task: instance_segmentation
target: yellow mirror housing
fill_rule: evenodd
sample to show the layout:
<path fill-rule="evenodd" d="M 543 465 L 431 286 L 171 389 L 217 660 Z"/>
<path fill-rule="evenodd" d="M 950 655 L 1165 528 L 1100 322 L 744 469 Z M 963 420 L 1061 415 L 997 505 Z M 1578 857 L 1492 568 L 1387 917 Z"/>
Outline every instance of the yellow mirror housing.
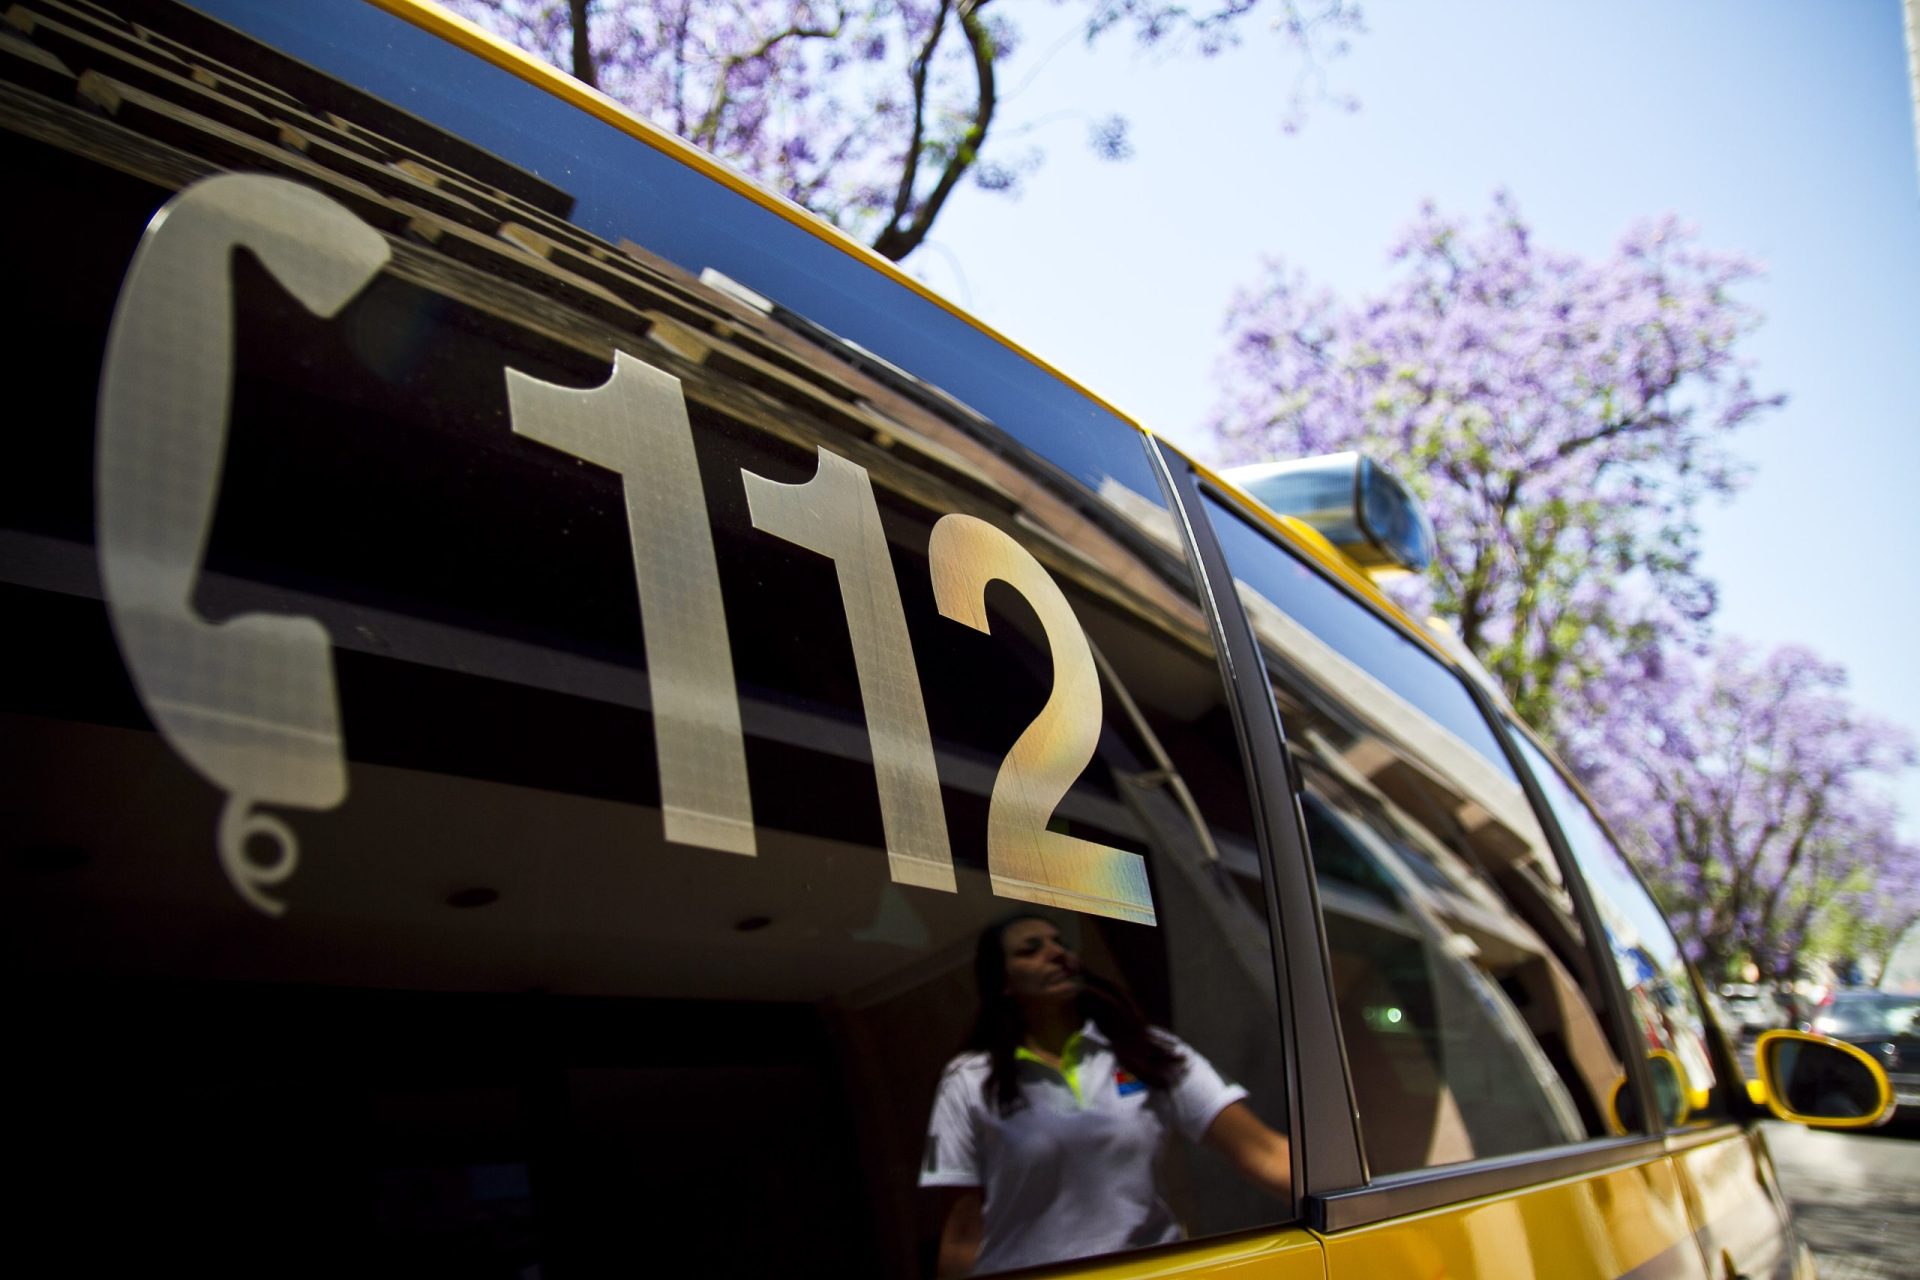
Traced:
<path fill-rule="evenodd" d="M 1855 1046 L 1815 1034 L 1788 1030 L 1772 1030 L 1762 1034 L 1754 1047 L 1760 1080 L 1749 1084 L 1750 1097 L 1758 1086 L 1764 1106 L 1778 1118 L 1819 1128 L 1840 1129 L 1870 1128 L 1883 1123 L 1892 1115 L 1895 1100 L 1892 1086 L 1879 1062 Z"/>

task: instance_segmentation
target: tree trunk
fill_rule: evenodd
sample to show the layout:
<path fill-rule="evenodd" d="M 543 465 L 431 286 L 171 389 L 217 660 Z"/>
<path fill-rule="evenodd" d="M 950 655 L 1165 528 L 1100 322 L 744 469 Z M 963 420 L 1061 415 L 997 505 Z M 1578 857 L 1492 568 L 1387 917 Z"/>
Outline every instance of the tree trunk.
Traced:
<path fill-rule="evenodd" d="M 572 43 L 572 69 L 575 77 L 590 87 L 598 88 L 595 63 L 591 48 L 588 18 L 589 0 L 569 0 Z"/>

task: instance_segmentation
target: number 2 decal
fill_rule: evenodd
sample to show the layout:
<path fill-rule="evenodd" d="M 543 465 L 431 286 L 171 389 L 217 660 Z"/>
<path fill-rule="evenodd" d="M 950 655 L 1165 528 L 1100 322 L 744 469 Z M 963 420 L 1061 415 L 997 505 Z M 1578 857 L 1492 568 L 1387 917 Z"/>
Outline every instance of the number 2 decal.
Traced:
<path fill-rule="evenodd" d="M 252 614 L 213 626 L 189 604 L 218 494 L 233 362 L 230 254 L 244 244 L 314 313 L 330 318 L 377 275 L 389 256 L 384 237 L 338 203 L 282 178 L 224 175 L 187 187 L 152 219 L 121 288 L 103 367 L 96 466 L 103 595 L 136 690 L 162 739 L 229 797 L 216 840 L 224 868 L 242 898 L 269 915 L 286 909 L 263 892 L 293 875 L 298 845 L 286 822 L 255 807 L 262 802 L 312 809 L 336 807 L 348 789 L 327 633 L 313 618 Z M 712 537 L 683 391 L 677 379 L 620 350 L 602 386 L 578 391 L 505 370 L 512 431 L 617 473 L 622 478 L 652 702 L 665 836 L 670 841 L 751 856 L 756 852 L 738 695 Z M 996 895 L 1153 925 L 1156 917 L 1142 857 L 1048 829 L 1054 810 L 1094 755 L 1103 721 L 1100 680 L 1087 638 L 1065 596 L 1043 566 L 1011 536 L 972 516 L 949 514 L 935 524 L 928 551 L 935 601 L 944 616 L 990 635 L 984 592 L 991 581 L 1007 581 L 1037 612 L 1051 652 L 1055 680 L 1045 706 L 1005 755 L 990 795 L 986 861 Z M 814 478 L 792 486 L 742 471 L 754 527 L 834 561 L 866 716 L 892 879 L 950 893 L 956 886 L 932 739 L 893 564 L 867 470 L 823 448 Z M 244 846 L 263 837 L 276 847 L 274 862 L 256 863 Z"/>
<path fill-rule="evenodd" d="M 990 633 L 984 593 L 990 581 L 1004 580 L 1023 596 L 1037 613 L 1051 652 L 1055 680 L 1047 702 L 1005 757 L 991 793 L 987 834 L 989 875 L 993 891 L 1000 896 L 1148 924 L 1156 922 L 1143 859 L 1138 855 L 1047 829 L 1055 808 L 1095 754 L 1103 719 L 1099 677 L 1087 638 L 1061 589 L 1033 555 L 1000 529 L 974 517 L 951 513 L 935 524 L 928 557 L 940 613 L 984 633 Z"/>

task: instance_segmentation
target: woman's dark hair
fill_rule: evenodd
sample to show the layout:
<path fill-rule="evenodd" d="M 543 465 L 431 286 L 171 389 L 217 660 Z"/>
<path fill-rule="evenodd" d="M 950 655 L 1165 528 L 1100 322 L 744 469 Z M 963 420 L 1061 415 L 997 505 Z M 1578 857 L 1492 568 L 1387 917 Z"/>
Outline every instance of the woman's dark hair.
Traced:
<path fill-rule="evenodd" d="M 1025 1038 L 1026 1026 L 1017 1002 L 1006 993 L 1007 970 L 1004 934 L 1011 925 L 1031 919 L 1059 927 L 1049 916 L 1027 912 L 1010 915 L 985 928 L 977 941 L 974 970 L 979 996 L 979 1011 L 965 1048 L 989 1054 L 990 1071 L 982 1090 L 986 1101 L 1002 1116 L 1017 1110 L 1023 1101 L 1019 1093 L 1015 1052 Z M 1120 1066 L 1151 1089 L 1164 1090 L 1177 1080 L 1185 1065 L 1184 1057 L 1151 1028 L 1143 1013 L 1120 986 L 1083 971 L 1079 1009 L 1106 1037 Z"/>

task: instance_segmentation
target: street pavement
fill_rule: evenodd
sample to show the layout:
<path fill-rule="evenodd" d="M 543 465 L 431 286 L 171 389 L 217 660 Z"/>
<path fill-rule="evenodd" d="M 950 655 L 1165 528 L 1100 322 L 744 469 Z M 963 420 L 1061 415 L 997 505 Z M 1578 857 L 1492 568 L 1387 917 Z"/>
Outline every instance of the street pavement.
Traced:
<path fill-rule="evenodd" d="M 1785 1194 L 1793 1206 L 1797 1228 L 1818 1259 L 1821 1280 L 1913 1280 L 1920 1277 L 1920 1126 L 1910 1122 L 1885 1129 L 1861 1132 L 1818 1131 L 1787 1123 L 1769 1122 L 1762 1126 Z"/>

